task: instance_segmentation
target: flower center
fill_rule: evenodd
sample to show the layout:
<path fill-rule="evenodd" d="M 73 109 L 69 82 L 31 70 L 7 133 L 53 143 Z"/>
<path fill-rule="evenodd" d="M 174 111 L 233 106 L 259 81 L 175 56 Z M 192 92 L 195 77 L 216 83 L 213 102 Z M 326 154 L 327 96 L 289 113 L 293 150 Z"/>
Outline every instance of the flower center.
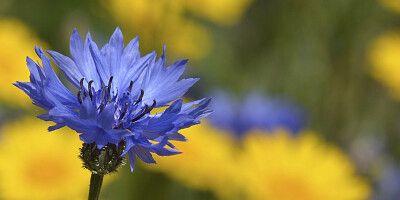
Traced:
<path fill-rule="evenodd" d="M 113 76 L 111 76 L 108 82 L 107 86 L 103 86 L 100 90 L 96 91 L 92 86 L 94 82 L 93 80 L 90 80 L 87 85 L 87 89 L 84 85 L 85 78 L 80 79 L 80 88 L 77 94 L 77 99 L 81 105 L 88 97 L 93 104 L 89 106 L 95 106 L 97 113 L 101 113 L 105 107 L 109 104 L 113 104 L 115 108 L 115 123 L 113 126 L 114 129 L 124 128 L 124 124 L 128 125 L 135 122 L 139 120 L 143 117 L 148 114 L 154 109 L 156 105 L 155 99 L 150 106 L 146 104 L 143 107 L 141 103 L 144 95 L 144 90 L 140 89 L 140 94 L 137 95 L 136 99 L 132 99 L 131 93 L 133 86 L 133 81 L 130 82 L 129 86 L 123 94 L 118 96 L 111 90 L 113 82 Z"/>

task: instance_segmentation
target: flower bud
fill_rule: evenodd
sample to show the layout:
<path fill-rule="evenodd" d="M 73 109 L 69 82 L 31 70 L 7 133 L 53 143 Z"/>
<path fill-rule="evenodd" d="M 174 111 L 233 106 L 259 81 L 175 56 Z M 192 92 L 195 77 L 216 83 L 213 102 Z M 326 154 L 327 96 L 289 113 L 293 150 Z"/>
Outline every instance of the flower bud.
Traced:
<path fill-rule="evenodd" d="M 82 148 L 80 148 L 81 152 L 79 156 L 83 162 L 83 167 L 89 170 L 95 174 L 105 175 L 112 172 L 116 172 L 118 167 L 124 164 L 124 158 L 122 155 L 125 145 L 123 141 L 118 145 L 112 144 L 108 144 L 100 149 L 98 149 L 95 143 L 88 144 L 83 142 Z"/>

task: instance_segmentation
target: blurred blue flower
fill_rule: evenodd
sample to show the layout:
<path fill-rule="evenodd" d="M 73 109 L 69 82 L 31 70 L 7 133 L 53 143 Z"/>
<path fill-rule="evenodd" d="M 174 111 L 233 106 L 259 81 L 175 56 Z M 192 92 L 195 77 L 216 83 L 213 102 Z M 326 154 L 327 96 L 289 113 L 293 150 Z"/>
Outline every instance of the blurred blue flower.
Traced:
<path fill-rule="evenodd" d="M 252 92 L 246 96 L 242 102 L 236 101 L 233 97 L 222 91 L 215 91 L 211 105 L 213 113 L 210 117 L 211 123 L 215 126 L 233 133 L 238 137 L 240 137 L 247 132 L 253 130 L 258 130 L 273 131 L 277 129 L 282 128 L 294 134 L 297 133 L 303 129 L 306 123 L 306 115 L 303 110 L 291 103 L 282 99 L 274 99 L 266 97 L 257 92 Z"/>
<path fill-rule="evenodd" d="M 38 117 L 44 120 L 56 122 L 54 126 L 49 127 L 50 131 L 67 126 L 79 133 L 82 141 L 87 144 L 95 143 L 99 149 L 110 143 L 118 145 L 121 141 L 125 141 L 126 148 L 124 153 L 129 155 L 132 171 L 136 156 L 147 163 L 155 163 L 151 153 L 163 156 L 173 155 L 179 153 L 169 141 L 174 140 L 186 140 L 178 131 L 182 129 L 200 123 L 200 119 L 210 113 L 208 107 L 210 99 L 204 99 L 184 104 L 181 98 L 198 79 L 197 78 L 179 79 L 184 71 L 187 60 L 180 60 L 167 67 L 164 46 L 162 55 L 158 60 L 155 52 L 140 56 L 138 38 L 133 39 L 125 48 L 122 33 L 118 27 L 108 42 L 100 50 L 88 32 L 84 42 L 76 30 L 72 33 L 70 41 L 70 58 L 54 51 L 48 51 L 56 64 L 62 71 L 75 88 L 71 90 L 65 87 L 51 67 L 49 59 L 41 49 L 37 47 L 35 49 L 42 62 L 43 67 L 27 57 L 27 65 L 30 71 L 30 82 L 17 82 L 15 85 L 29 95 L 34 104 L 48 111 Z M 158 107 L 167 107 L 164 112 L 152 115 L 151 110 Z"/>
<path fill-rule="evenodd" d="M 383 167 L 379 178 L 378 179 L 377 189 L 377 193 L 373 199 L 397 199 L 400 195 L 400 170 L 397 165 L 391 162 L 386 162 Z"/>
<path fill-rule="evenodd" d="M 365 134 L 365 131 L 361 134 L 352 141 L 350 151 L 353 158 L 357 165 L 357 168 L 361 170 L 362 173 L 366 173 L 370 176 L 371 180 L 375 184 L 373 196 L 371 199 L 376 200 L 386 199 L 388 200 L 397 199 L 400 195 L 400 170 L 398 166 L 390 155 L 386 148 L 388 145 L 385 136 L 382 134 Z"/>

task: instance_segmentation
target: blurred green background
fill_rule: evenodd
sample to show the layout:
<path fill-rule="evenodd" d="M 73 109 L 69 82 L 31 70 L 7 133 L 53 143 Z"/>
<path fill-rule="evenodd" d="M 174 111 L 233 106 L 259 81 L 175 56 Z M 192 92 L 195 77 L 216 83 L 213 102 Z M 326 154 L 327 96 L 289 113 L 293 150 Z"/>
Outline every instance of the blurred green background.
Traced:
<path fill-rule="evenodd" d="M 240 97 L 255 89 L 263 91 L 267 94 L 291 99 L 307 111 L 309 118 L 308 129 L 315 130 L 324 140 L 341 148 L 354 162 L 359 173 L 372 187 L 372 199 L 396 199 L 400 193 L 400 172 L 389 181 L 390 186 L 381 183 L 387 165 L 397 172 L 400 155 L 400 105 L 400 31 L 400 2 L 396 0 L 235 0 L 212 1 L 182 0 L 177 1 L 159 0 L 89 0 L 85 1 L 73 0 L 56 1 L 44 0 L 0 0 L 0 41 L 6 45 L 0 49 L 0 73 L 1 124 L 5 126 L 12 121 L 17 121 L 25 116 L 32 116 L 38 112 L 23 95 L 13 96 L 18 91 L 10 86 L 15 80 L 26 80 L 28 76 L 24 64 L 25 56 L 33 54 L 33 45 L 37 44 L 68 54 L 69 33 L 76 27 L 82 35 L 89 30 L 97 42 L 104 43 L 117 25 L 124 31 L 125 41 L 139 34 L 142 52 L 161 51 L 162 44 L 166 44 L 170 63 L 176 58 L 190 58 L 189 75 L 202 78 L 190 93 L 192 97 L 204 96 L 216 89 L 223 89 Z M 107 199 L 218 199 L 212 191 L 191 187 L 162 173 L 146 169 L 140 165 L 132 175 L 126 166 L 104 187 L 103 196 Z M 397 188 L 385 192 L 387 197 L 378 198 L 384 189 L 391 187 Z M 22 39 L 18 37 L 18 31 L 26 32 Z M 16 41 L 8 44 L 9 39 Z"/>

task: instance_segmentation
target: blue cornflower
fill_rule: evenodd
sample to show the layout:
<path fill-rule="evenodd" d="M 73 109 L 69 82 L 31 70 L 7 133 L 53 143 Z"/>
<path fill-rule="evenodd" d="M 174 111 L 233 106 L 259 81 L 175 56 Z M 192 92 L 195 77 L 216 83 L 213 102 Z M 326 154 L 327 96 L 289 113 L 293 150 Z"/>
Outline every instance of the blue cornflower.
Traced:
<path fill-rule="evenodd" d="M 99 150 L 109 144 L 119 145 L 123 141 L 125 148 L 122 155 L 128 154 L 132 171 L 134 166 L 136 156 L 147 163 L 155 163 L 152 153 L 162 156 L 167 156 L 179 153 L 170 141 L 175 140 L 185 141 L 185 137 L 179 133 L 179 130 L 200 123 L 200 119 L 206 116 L 210 113 L 208 106 L 210 99 L 203 99 L 184 104 L 181 98 L 193 84 L 197 82 L 197 78 L 180 79 L 185 69 L 187 60 L 180 60 L 167 67 L 165 55 L 165 46 L 159 59 L 154 51 L 144 56 L 140 55 L 138 38 L 133 39 L 124 47 L 122 32 L 117 28 L 108 42 L 100 49 L 92 39 L 89 32 L 84 42 L 75 29 L 70 37 L 70 48 L 71 58 L 54 51 L 47 51 L 55 63 L 59 67 L 73 87 L 69 89 L 59 79 L 51 67 L 50 60 L 40 48 L 35 48 L 36 53 L 42 61 L 42 66 L 27 57 L 27 63 L 30 73 L 30 82 L 17 82 L 15 85 L 29 95 L 34 104 L 46 110 L 47 113 L 37 116 L 43 120 L 56 122 L 54 126 L 49 126 L 49 132 L 65 126 L 69 127 L 80 134 L 80 139 L 86 144 L 94 144 Z M 153 108 L 165 107 L 164 111 L 154 115 Z"/>
<path fill-rule="evenodd" d="M 387 161 L 383 163 L 380 164 L 383 166 L 380 166 L 381 170 L 377 181 L 377 190 L 375 195 L 374 196 L 373 200 L 384 199 L 397 199 L 400 195 L 399 186 L 400 188 L 400 170 L 399 166 L 391 161 Z"/>
<path fill-rule="evenodd" d="M 217 127 L 228 131 L 239 137 L 252 130 L 258 130 L 273 131 L 280 128 L 284 129 L 294 134 L 298 133 L 299 131 L 303 129 L 306 123 L 306 116 L 303 110 L 286 100 L 269 98 L 264 96 L 260 93 L 255 91 L 247 95 L 241 102 L 237 101 L 224 91 L 215 91 L 213 97 L 213 101 L 211 105 L 213 112 L 210 116 L 210 120 L 213 125 Z"/>

